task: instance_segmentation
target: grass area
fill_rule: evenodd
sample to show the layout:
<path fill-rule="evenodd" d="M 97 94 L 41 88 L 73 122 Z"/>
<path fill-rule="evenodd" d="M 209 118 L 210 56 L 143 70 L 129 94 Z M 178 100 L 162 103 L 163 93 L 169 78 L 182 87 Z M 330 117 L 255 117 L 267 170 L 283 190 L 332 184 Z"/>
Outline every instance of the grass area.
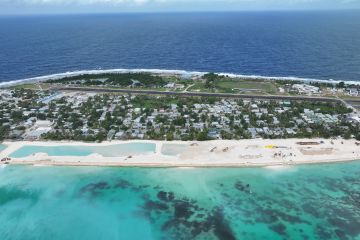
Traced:
<path fill-rule="evenodd" d="M 244 80 L 238 79 L 234 80 L 230 79 L 220 80 L 216 81 L 214 89 L 210 89 L 206 88 L 204 83 L 199 81 L 194 84 L 188 91 L 193 92 L 197 91 L 200 92 L 208 92 L 229 93 L 255 93 L 253 94 L 259 93 L 278 94 L 278 89 L 276 83 L 272 82 L 265 81 L 249 80 Z"/>
<path fill-rule="evenodd" d="M 278 93 L 276 83 L 272 82 L 265 81 L 249 80 L 236 79 L 236 80 L 229 79 L 220 80 L 216 81 L 215 85 L 215 89 L 212 90 L 205 87 L 205 84 L 202 82 L 196 82 L 193 87 L 190 88 L 189 91 L 212 92 L 229 93 L 265 93 L 274 94 Z"/>
<path fill-rule="evenodd" d="M 86 88 L 102 89 L 117 90 L 131 90 L 148 91 L 152 91 L 167 92 L 171 91 L 172 92 L 181 92 L 186 88 L 182 89 L 175 89 L 160 87 L 161 88 L 143 87 L 131 87 L 133 88 L 111 86 L 112 87 L 106 86 L 75 86 L 73 87 Z"/>
<path fill-rule="evenodd" d="M 216 88 L 220 90 L 218 91 L 231 92 L 237 92 L 241 91 L 248 92 L 253 90 L 254 91 L 260 91 L 273 94 L 278 92 L 277 91 L 277 87 L 275 83 L 266 81 L 246 80 L 236 79 L 238 80 L 224 79 L 226 80 L 217 81 L 216 84 Z"/>
<path fill-rule="evenodd" d="M 198 82 L 195 82 L 193 86 L 187 90 L 190 92 L 192 91 L 205 92 L 212 92 L 211 89 L 206 88 L 204 83 L 200 81 L 196 81 Z"/>
<path fill-rule="evenodd" d="M 22 84 L 20 85 L 16 85 L 12 88 L 17 89 L 28 89 L 35 90 L 39 89 L 38 85 L 34 84 Z"/>
<path fill-rule="evenodd" d="M 339 98 L 346 101 L 347 100 L 351 101 L 352 100 L 359 100 L 360 102 L 360 97 L 350 96 L 343 96 L 339 97 Z M 334 95 L 333 96 L 334 98 Z"/>
<path fill-rule="evenodd" d="M 25 89 L 36 90 L 40 90 L 39 85 L 40 85 L 43 90 L 45 90 L 49 89 L 50 85 L 51 84 L 43 83 L 39 84 L 31 83 L 27 83 L 29 84 L 24 84 L 16 85 L 13 87 L 11 88 L 16 89 Z"/>

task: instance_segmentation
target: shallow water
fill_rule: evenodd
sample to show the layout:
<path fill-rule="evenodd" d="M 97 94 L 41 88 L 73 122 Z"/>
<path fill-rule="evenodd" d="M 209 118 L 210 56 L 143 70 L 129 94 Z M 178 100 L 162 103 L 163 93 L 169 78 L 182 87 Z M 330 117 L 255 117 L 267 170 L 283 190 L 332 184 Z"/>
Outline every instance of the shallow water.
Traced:
<path fill-rule="evenodd" d="M 6 146 L 2 144 L 0 144 L 0 152 L 2 152 L 5 148 L 6 150 Z"/>
<path fill-rule="evenodd" d="M 0 170 L 0 236 L 4 239 L 172 239 L 360 239 L 360 162 L 353 163 L 290 167 L 281 169 L 249 168 L 237 169 L 167 168 L 112 168 L 90 167 L 47 167 L 9 166 Z"/>
<path fill-rule="evenodd" d="M 117 144 L 106 146 L 24 146 L 19 149 L 11 154 L 10 157 L 15 158 L 21 158 L 29 156 L 33 154 L 40 153 L 45 153 L 51 156 L 87 156 L 93 154 L 100 154 L 105 157 L 115 157 L 131 155 L 151 153 L 155 152 L 156 145 L 152 143 L 127 143 L 123 144 Z"/>

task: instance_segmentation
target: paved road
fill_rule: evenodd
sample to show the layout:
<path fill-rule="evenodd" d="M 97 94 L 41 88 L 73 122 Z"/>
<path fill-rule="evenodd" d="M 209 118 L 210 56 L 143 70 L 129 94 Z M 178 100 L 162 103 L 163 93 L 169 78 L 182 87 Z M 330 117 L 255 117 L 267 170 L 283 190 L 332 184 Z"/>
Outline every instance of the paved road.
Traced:
<path fill-rule="evenodd" d="M 169 95 L 187 97 L 216 97 L 229 98 L 252 99 L 277 100 L 286 100 L 309 101 L 317 101 L 334 102 L 343 103 L 343 100 L 334 98 L 320 97 L 314 97 L 292 96 L 266 95 L 237 94 L 223 93 L 214 93 L 192 92 L 174 92 L 166 91 L 144 90 L 122 89 L 96 88 L 84 87 L 54 87 L 53 90 L 64 91 L 73 91 L 90 92 L 113 93 L 128 93 L 132 94 L 153 95 Z M 352 102 L 356 102 L 360 103 L 360 100 L 352 100 Z"/>

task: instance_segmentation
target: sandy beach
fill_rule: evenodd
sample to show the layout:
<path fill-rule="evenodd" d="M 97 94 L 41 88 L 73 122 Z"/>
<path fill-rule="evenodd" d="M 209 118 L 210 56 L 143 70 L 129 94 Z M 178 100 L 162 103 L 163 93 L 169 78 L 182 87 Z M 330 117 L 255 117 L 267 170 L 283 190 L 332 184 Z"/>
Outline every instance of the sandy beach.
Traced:
<path fill-rule="evenodd" d="M 255 139 L 251 140 L 227 141 L 223 140 L 202 142 L 186 142 L 176 141 L 172 142 L 158 141 L 115 141 L 99 143 L 65 142 L 3 142 L 8 147 L 0 153 L 0 159 L 10 157 L 9 164 L 29 164 L 39 166 L 46 165 L 59 166 L 123 166 L 146 167 L 248 167 L 281 166 L 300 164 L 314 164 L 351 161 L 360 160 L 360 149 L 359 142 L 352 140 L 346 140 L 338 139 L 334 140 L 324 139 L 284 139 L 274 140 Z M 62 147 L 60 146 L 92 147 L 111 146 L 116 147 L 123 144 L 136 143 L 151 143 L 156 145 L 155 152 L 134 154 L 125 156 L 111 157 L 105 157 L 99 153 L 95 153 L 84 156 L 50 156 L 46 153 L 38 152 L 22 158 L 11 158 L 11 154 L 26 146 Z"/>

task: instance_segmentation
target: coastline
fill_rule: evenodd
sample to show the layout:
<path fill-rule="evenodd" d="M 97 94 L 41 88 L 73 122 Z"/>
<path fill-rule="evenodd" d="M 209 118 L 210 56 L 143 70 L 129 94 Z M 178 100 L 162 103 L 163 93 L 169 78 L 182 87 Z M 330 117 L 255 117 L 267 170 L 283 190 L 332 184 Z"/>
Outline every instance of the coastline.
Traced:
<path fill-rule="evenodd" d="M 11 80 L 4 82 L 0 82 L 0 88 L 5 88 L 23 84 L 35 83 L 39 83 L 44 81 L 53 80 L 57 80 L 62 78 L 69 77 L 80 76 L 84 74 L 92 74 L 119 73 L 141 73 L 160 74 L 183 75 L 190 75 L 200 77 L 209 72 L 199 71 L 176 70 L 164 69 L 130 69 L 121 68 L 117 69 L 107 69 L 87 70 L 83 70 L 68 72 L 45 75 L 22 79 Z M 287 81 L 300 81 L 306 83 L 311 82 L 328 83 L 337 84 L 341 82 L 346 82 L 347 84 L 360 85 L 360 82 L 351 80 L 327 79 L 319 79 L 302 77 L 284 76 L 273 76 L 251 75 L 247 75 L 236 73 L 229 73 L 219 72 L 218 75 L 225 76 L 229 76 L 233 78 L 243 78 L 255 80 Z"/>
<path fill-rule="evenodd" d="M 279 139 L 275 140 L 263 139 L 252 139 L 250 140 L 220 140 L 201 142 L 192 141 L 188 142 L 175 141 L 171 142 L 161 141 L 143 141 L 139 140 L 125 141 L 116 141 L 97 143 L 90 143 L 63 141 L 61 142 L 47 142 L 43 141 L 35 142 L 3 142 L 8 147 L 0 153 L 0 158 L 11 157 L 9 164 L 16 165 L 55 166 L 97 166 L 120 167 L 182 167 L 186 168 L 205 167 L 214 167 L 218 168 L 225 167 L 284 167 L 293 165 L 335 163 L 354 161 L 360 160 L 360 147 L 355 140 L 346 140 L 338 139 L 334 140 L 324 139 Z M 54 156 L 39 152 L 25 157 L 17 158 L 12 158 L 11 155 L 24 146 L 45 147 L 93 147 L 116 147 L 123 144 L 131 144 L 134 143 L 144 143 L 155 144 L 155 152 L 142 153 L 112 157 L 105 157 L 98 153 L 94 153 L 84 156 Z M 165 147 L 174 152 L 172 155 L 164 154 Z"/>

